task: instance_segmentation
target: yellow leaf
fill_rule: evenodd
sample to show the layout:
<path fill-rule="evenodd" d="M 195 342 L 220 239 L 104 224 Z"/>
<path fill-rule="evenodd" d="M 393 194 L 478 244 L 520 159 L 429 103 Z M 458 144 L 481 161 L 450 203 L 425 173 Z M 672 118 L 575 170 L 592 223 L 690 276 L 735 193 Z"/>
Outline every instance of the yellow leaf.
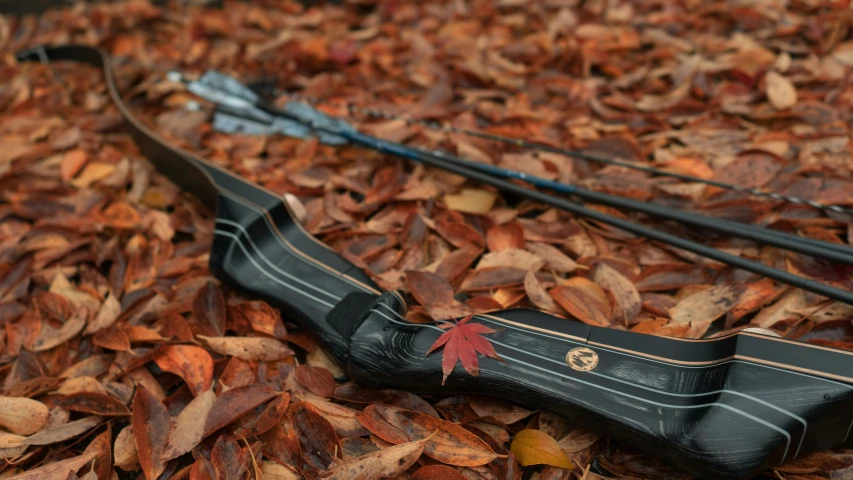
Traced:
<path fill-rule="evenodd" d="M 573 468 L 572 463 L 560 447 L 557 441 L 546 433 L 538 430 L 525 429 L 515 435 L 510 449 L 516 456 L 520 464 L 524 466 L 543 464 L 569 469 Z"/>
<path fill-rule="evenodd" d="M 453 194 L 445 195 L 444 199 L 445 203 L 449 209 L 467 213 L 480 214 L 485 214 L 491 211 L 497 196 L 494 192 L 478 189 L 463 189 L 457 194 Z"/>

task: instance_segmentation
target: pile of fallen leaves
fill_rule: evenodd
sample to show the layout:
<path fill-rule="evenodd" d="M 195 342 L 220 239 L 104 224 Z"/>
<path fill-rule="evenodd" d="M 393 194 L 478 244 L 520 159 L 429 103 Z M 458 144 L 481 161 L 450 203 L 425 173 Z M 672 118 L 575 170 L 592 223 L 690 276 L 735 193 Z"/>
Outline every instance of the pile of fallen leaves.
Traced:
<path fill-rule="evenodd" d="M 369 391 L 352 384 L 298 326 L 264 303 L 242 298 L 219 283 L 206 268 L 212 233 L 212 211 L 181 192 L 140 157 L 107 95 L 99 71 L 77 64 L 16 64 L 12 52 L 31 45 L 78 43 L 101 45 L 118 58 L 120 83 L 137 114 L 172 141 L 275 191 L 295 195 L 304 206 L 306 227 L 371 276 L 384 289 L 406 289 L 416 301 L 408 320 L 419 321 L 525 306 L 595 325 L 688 338 L 748 326 L 772 328 L 789 338 L 853 349 L 853 309 L 551 208 L 510 198 L 455 176 L 355 148 L 336 148 L 280 137 L 225 135 L 211 131 L 211 107 L 162 77 L 166 67 L 197 73 L 213 67 L 248 82 L 263 82 L 330 102 L 332 113 L 347 114 L 341 102 L 573 148 L 678 172 L 832 204 L 853 206 L 853 155 L 849 125 L 853 111 L 851 9 L 845 2 L 655 2 L 544 0 L 413 2 L 382 0 L 309 8 L 290 2 L 226 2 L 224 9 L 127 3 L 83 6 L 22 18 L 0 17 L 2 56 L 0 95 L 0 445 L 0 478 L 106 480 L 116 478 L 260 479 L 393 477 L 419 479 L 597 479 L 601 470 L 625 478 L 687 478 L 644 454 L 551 414 L 476 395 L 426 398 L 400 391 Z M 353 119 L 365 132 L 619 195 L 676 206 L 837 243 L 853 242 L 850 217 L 745 194 L 517 148 L 395 120 Z M 852 289 L 850 269 L 733 239 L 662 224 L 658 227 L 782 269 Z M 767 475 L 790 479 L 848 478 L 853 454 L 839 449 L 794 460 Z"/>

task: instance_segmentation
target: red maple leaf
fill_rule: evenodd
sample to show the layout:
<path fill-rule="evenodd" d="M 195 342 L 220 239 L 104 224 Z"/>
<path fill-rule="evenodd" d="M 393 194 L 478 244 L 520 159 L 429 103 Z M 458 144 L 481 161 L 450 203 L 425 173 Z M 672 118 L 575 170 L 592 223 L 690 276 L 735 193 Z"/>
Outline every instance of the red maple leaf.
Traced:
<path fill-rule="evenodd" d="M 450 328 L 438 338 L 426 353 L 427 355 L 444 345 L 442 364 L 443 376 L 442 385 L 446 380 L 459 360 L 466 371 L 476 377 L 479 373 L 479 367 L 476 353 L 504 362 L 494 349 L 489 340 L 480 335 L 497 332 L 481 324 L 469 323 L 473 315 L 469 315 L 455 325 L 441 328 Z"/>

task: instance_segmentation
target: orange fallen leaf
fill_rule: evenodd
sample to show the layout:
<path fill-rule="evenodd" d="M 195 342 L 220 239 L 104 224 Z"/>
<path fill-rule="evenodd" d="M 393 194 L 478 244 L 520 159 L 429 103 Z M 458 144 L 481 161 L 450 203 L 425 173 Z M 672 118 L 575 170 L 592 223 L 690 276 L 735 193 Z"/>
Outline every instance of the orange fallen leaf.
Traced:
<path fill-rule="evenodd" d="M 574 317 L 588 324 L 598 326 L 609 326 L 612 313 L 610 301 L 602 288 L 588 279 L 581 277 L 572 277 L 561 286 L 555 287 L 549 292 L 556 302 Z"/>
<path fill-rule="evenodd" d="M 213 378 L 213 360 L 209 353 L 201 347 L 189 345 L 169 345 L 157 353 L 153 360 L 161 370 L 173 373 L 183 378 L 193 395 L 197 396 L 211 387 Z"/>

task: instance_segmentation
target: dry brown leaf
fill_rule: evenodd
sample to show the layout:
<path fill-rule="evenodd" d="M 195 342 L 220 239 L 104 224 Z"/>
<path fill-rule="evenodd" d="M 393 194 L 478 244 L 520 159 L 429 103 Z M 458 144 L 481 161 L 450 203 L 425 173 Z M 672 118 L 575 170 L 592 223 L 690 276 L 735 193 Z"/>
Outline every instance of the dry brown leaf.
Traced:
<path fill-rule="evenodd" d="M 788 109 L 797 104 L 797 91 L 790 79 L 772 70 L 765 75 L 766 88 L 766 92 L 769 102 L 778 110 L 783 110 Z"/>
<path fill-rule="evenodd" d="M 534 412 L 516 405 L 509 401 L 492 397 L 470 396 L 468 398 L 470 406 L 479 417 L 487 417 L 508 425 L 519 421 L 532 415 Z"/>
<path fill-rule="evenodd" d="M 70 181 L 71 185 L 79 189 L 84 189 L 89 187 L 94 183 L 106 178 L 113 174 L 116 168 L 113 164 L 101 162 L 91 162 L 86 165 L 82 172 L 78 174 L 75 178 Z"/>
<path fill-rule="evenodd" d="M 86 151 L 81 149 L 75 149 L 67 152 L 63 155 L 60 166 L 62 180 L 66 182 L 70 181 L 85 165 L 88 160 L 88 155 Z"/>
<path fill-rule="evenodd" d="M 202 438 L 206 437 L 215 431 L 233 422 L 246 413 L 276 396 L 276 391 L 265 385 L 255 383 L 239 386 L 229 389 L 216 398 L 205 419 Z"/>
<path fill-rule="evenodd" d="M 492 267 L 510 267 L 533 271 L 538 271 L 545 264 L 545 260 L 534 254 L 523 250 L 510 248 L 494 252 L 490 252 L 483 255 L 477 264 L 476 269 Z"/>
<path fill-rule="evenodd" d="M 202 441 L 204 432 L 205 423 L 217 397 L 211 388 L 200 393 L 175 417 L 163 451 L 163 460 L 170 460 L 190 451 Z"/>
<path fill-rule="evenodd" d="M 112 325 L 121 313 L 121 305 L 114 295 L 109 293 L 94 318 L 89 322 L 84 331 L 84 335 L 90 335 L 95 333 Z"/>
<path fill-rule="evenodd" d="M 369 480 L 377 478 L 396 477 L 413 465 L 424 450 L 424 446 L 428 438 L 400 444 L 363 455 L 353 460 L 336 465 L 323 472 L 319 477 L 323 479 L 348 480 Z"/>
<path fill-rule="evenodd" d="M 89 463 L 98 455 L 98 452 L 91 452 L 81 455 L 52 463 L 6 478 L 9 480 L 67 480 L 70 474 L 76 472 Z"/>
<path fill-rule="evenodd" d="M 596 326 L 609 326 L 612 313 L 610 301 L 602 288 L 588 279 L 581 277 L 572 277 L 561 286 L 556 287 L 549 292 L 556 302 L 574 317 L 585 323 Z"/>
<path fill-rule="evenodd" d="M 328 402 L 315 398 L 307 398 L 306 401 L 315 407 L 318 412 L 333 426 L 336 432 L 341 439 L 359 437 L 366 435 L 369 433 L 362 425 L 357 417 L 357 411 L 340 405 Z"/>
<path fill-rule="evenodd" d="M 545 267 L 561 273 L 571 273 L 577 269 L 577 263 L 559 249 L 549 244 L 533 242 L 529 242 L 526 248 L 540 258 L 545 260 Z"/>
<path fill-rule="evenodd" d="M 611 292 L 615 300 L 615 306 L 614 313 L 615 319 L 626 325 L 638 315 L 642 306 L 641 297 L 633 282 L 620 273 L 616 270 L 605 263 L 600 263 L 595 271 L 594 280 L 597 284 Z"/>
<path fill-rule="evenodd" d="M 733 285 L 719 285 L 695 293 L 681 300 L 673 307 L 669 309 L 670 316 L 673 322 L 690 326 L 688 338 L 702 338 L 713 322 L 733 308 L 743 288 Z"/>
<path fill-rule="evenodd" d="M 420 468 L 412 474 L 412 480 L 466 480 L 468 478 L 455 469 L 445 465 L 428 465 Z"/>
<path fill-rule="evenodd" d="M 166 461 L 163 456 L 164 447 L 167 440 L 171 424 L 169 415 L 165 407 L 159 400 L 148 392 L 144 387 L 140 387 L 136 393 L 133 403 L 132 425 L 138 451 L 137 455 L 141 466 L 147 480 L 156 480 L 166 468 Z"/>
<path fill-rule="evenodd" d="M 250 361 L 273 361 L 292 356 L 294 352 L 278 339 L 254 337 L 209 337 L 202 335 L 198 335 L 212 350 L 221 355 L 230 356 Z"/>
<path fill-rule="evenodd" d="M 136 443 L 132 425 L 129 425 L 120 431 L 113 445 L 115 465 L 123 470 L 128 471 L 137 470 L 140 466 L 138 454 L 138 449 Z"/>
<path fill-rule="evenodd" d="M 515 221 L 511 221 L 506 223 L 494 226 L 489 229 L 486 234 L 486 242 L 489 250 L 494 252 L 510 248 L 525 248 L 526 244 L 524 237 L 524 231 L 521 225 Z"/>
<path fill-rule="evenodd" d="M 63 325 L 58 328 L 54 328 L 43 322 L 41 331 L 32 348 L 35 351 L 39 352 L 51 349 L 61 344 L 66 342 L 82 331 L 85 326 L 88 315 L 88 310 L 84 307 L 79 307 L 74 313 Z"/>
<path fill-rule="evenodd" d="M 449 209 L 462 212 L 476 214 L 486 214 L 490 212 L 498 195 L 493 192 L 481 189 L 471 189 L 467 188 L 462 190 L 457 194 L 448 194 L 444 196 L 444 201 Z"/>
<path fill-rule="evenodd" d="M 295 468 L 289 468 L 275 461 L 267 460 L 262 463 L 261 470 L 263 476 L 263 480 L 302 480 L 304 477 L 297 472 Z"/>
<path fill-rule="evenodd" d="M 495 459 L 496 455 L 488 444 L 475 435 L 456 424 L 417 412 L 405 411 L 396 412 L 396 418 L 401 428 L 410 439 L 428 439 L 424 447 L 424 454 L 434 459 L 447 464 L 461 466 L 471 466 L 484 465 Z"/>
<path fill-rule="evenodd" d="M 165 371 L 173 373 L 183 378 L 192 394 L 197 396 L 211 387 L 213 376 L 213 360 L 208 352 L 200 347 L 189 345 L 170 345 L 159 351 L 153 359 L 158 367 Z"/>
<path fill-rule="evenodd" d="M 41 402 L 27 398 L 0 396 L 0 425 L 16 435 L 30 435 L 35 433 L 42 429 L 47 422 L 49 414 L 49 410 L 47 406 Z"/>
<path fill-rule="evenodd" d="M 750 321 L 750 325 L 762 328 L 771 328 L 777 323 L 781 321 L 797 318 L 801 316 L 798 312 L 802 311 L 807 305 L 805 296 L 801 290 L 792 290 L 770 306 L 764 308 Z"/>
<path fill-rule="evenodd" d="M 95 416 L 90 416 L 61 425 L 54 428 L 50 428 L 42 431 L 25 439 L 23 443 L 29 445 L 48 445 L 64 441 L 78 436 L 101 424 L 102 418 Z"/>
<path fill-rule="evenodd" d="M 543 310 L 554 313 L 560 313 L 562 309 L 558 305 L 541 283 L 536 277 L 536 275 L 533 271 L 529 271 L 525 276 L 524 283 L 525 290 L 531 302 L 537 307 Z"/>
<path fill-rule="evenodd" d="M 586 449 L 590 447 L 603 437 L 602 433 L 592 430 L 581 428 L 575 428 L 569 432 L 562 438 L 559 440 L 558 444 L 563 451 L 567 453 L 574 453 Z"/>

